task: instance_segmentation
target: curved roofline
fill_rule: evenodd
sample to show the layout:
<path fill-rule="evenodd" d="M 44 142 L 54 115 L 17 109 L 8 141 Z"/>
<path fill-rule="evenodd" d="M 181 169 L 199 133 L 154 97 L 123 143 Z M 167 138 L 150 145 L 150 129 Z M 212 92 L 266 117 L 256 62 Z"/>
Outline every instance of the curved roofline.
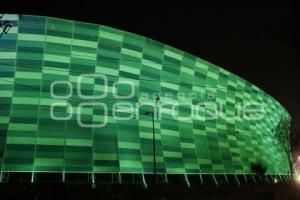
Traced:
<path fill-rule="evenodd" d="M 254 86 L 267 95 L 280 105 L 286 112 L 288 115 L 290 119 L 291 117 L 291 116 L 289 112 L 284 105 L 281 104 L 280 101 L 275 98 L 262 89 L 256 85 L 250 82 L 244 78 L 239 75 L 235 74 L 224 68 L 218 65 L 204 59 L 200 58 L 200 57 L 193 54 L 185 51 L 178 48 L 154 39 L 141 35 L 135 33 L 129 32 L 125 30 L 114 27 L 109 26 L 105 25 L 88 22 L 75 20 L 76 19 L 68 19 L 50 16 L 41 15 L 29 14 L 20 14 L 6 13 L 4 14 L 18 15 L 20 18 L 20 15 L 24 15 L 38 17 L 43 17 L 69 21 L 70 22 L 78 22 L 86 24 L 95 25 L 96 25 L 112 29 L 115 29 L 116 31 L 120 31 L 125 33 L 133 35 L 154 41 L 162 45 L 164 45 L 170 48 L 172 48 L 183 53 L 189 54 L 190 55 L 204 62 L 209 65 L 220 68 L 236 76 L 242 80 L 249 83 L 253 86 Z"/>

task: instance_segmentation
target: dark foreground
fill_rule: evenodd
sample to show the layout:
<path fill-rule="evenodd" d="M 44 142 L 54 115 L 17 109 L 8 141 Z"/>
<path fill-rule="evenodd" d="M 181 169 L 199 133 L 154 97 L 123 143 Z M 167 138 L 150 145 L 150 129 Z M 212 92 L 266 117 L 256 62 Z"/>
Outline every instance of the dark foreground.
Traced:
<path fill-rule="evenodd" d="M 194 185 L 189 188 L 184 185 L 156 185 L 153 189 L 152 187 L 147 189 L 140 185 L 118 185 L 120 184 L 109 185 L 99 184 L 93 187 L 89 184 L 83 183 L 46 183 L 42 184 L 32 183 L 23 184 L 11 183 L 2 183 L 0 186 L 0 199 L 36 199 L 86 199 L 84 200 L 93 199 L 163 199 L 208 199 L 212 200 L 217 199 L 227 199 L 233 200 L 237 199 L 250 200 L 273 200 L 282 199 L 287 200 L 291 199 L 300 200 L 300 184 L 294 182 L 284 183 L 244 184 L 239 186 L 237 185 L 226 184 L 217 186 L 209 185 Z"/>

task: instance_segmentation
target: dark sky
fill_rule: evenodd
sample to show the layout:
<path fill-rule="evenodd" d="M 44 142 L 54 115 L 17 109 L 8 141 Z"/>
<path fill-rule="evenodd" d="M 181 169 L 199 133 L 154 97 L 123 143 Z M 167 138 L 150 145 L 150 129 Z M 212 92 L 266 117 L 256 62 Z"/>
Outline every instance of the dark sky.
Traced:
<path fill-rule="evenodd" d="M 70 0 L 64 1 L 26 1 L 17 4 L 12 1 L 2 1 L 1 10 L 13 13 L 44 15 L 95 23 L 113 27 L 142 35 L 191 53 L 220 66 L 234 73 L 256 85 L 271 95 L 287 108 L 293 118 L 292 133 L 299 135 L 300 127 L 300 97 L 299 93 L 300 89 L 300 32 L 296 25 L 299 21 L 297 17 L 299 3 L 289 3 L 291 2 L 266 4 L 258 3 L 210 3 L 192 4 L 187 1 L 176 3 L 170 1 L 169 5 L 149 3 L 118 3 L 104 4 L 100 1 L 74 1 Z M 298 136 L 298 144 L 300 139 Z"/>

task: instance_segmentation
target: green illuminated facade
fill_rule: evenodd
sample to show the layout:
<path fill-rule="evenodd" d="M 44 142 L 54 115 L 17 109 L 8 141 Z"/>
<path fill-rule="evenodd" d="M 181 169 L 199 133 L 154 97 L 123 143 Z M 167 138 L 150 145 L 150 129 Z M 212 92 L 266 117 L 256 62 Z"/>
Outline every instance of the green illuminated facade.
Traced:
<path fill-rule="evenodd" d="M 136 105 L 147 102 L 153 102 L 151 94 L 160 94 L 160 104 L 174 102 L 188 103 L 195 106 L 200 102 L 208 102 L 197 110 L 184 106 L 179 106 L 175 109 L 181 117 L 195 111 L 201 118 L 191 118 L 187 120 L 177 120 L 171 117 L 168 109 L 172 105 L 167 105 L 160 119 L 155 119 L 157 173 L 170 174 L 251 174 L 250 163 L 261 162 L 267 167 L 267 174 L 289 174 L 288 158 L 276 143 L 273 131 L 282 117 L 290 118 L 288 112 L 273 98 L 252 84 L 233 74 L 213 64 L 187 53 L 145 37 L 104 26 L 54 18 L 50 17 L 20 15 L 6 15 L 0 20 L 10 20 L 14 25 L 7 35 L 0 37 L 0 164 L 1 172 L 65 172 L 88 173 L 131 173 L 144 174 L 153 172 L 152 120 L 151 116 L 139 115 L 139 119 L 120 120 L 113 117 L 112 109 L 114 104 L 122 102 Z M 240 119 L 233 118 L 237 113 L 237 105 L 243 105 L 252 102 L 260 103 L 265 109 L 264 117 L 258 120 Z M 86 105 L 77 113 L 80 103 L 101 102 L 107 106 L 107 124 L 102 127 L 83 127 L 78 124 L 78 114 L 83 124 L 99 124 L 105 121 L 105 111 L 96 106 Z M 119 96 L 128 95 L 133 91 L 126 84 L 113 85 L 121 81 L 134 83 L 134 93 L 130 99 L 118 99 L 112 94 L 115 87 Z M 82 98 L 82 95 L 91 96 L 101 95 L 104 91 L 104 81 L 97 75 L 107 77 L 107 97 L 95 100 Z M 207 119 L 214 110 L 214 103 L 223 106 L 220 112 L 230 118 Z M 51 116 L 51 105 L 57 102 L 73 106 L 57 106 L 52 111 L 55 116 L 67 120 L 54 120 Z M 95 74 L 95 77 L 84 77 L 80 85 L 81 97 L 78 93 L 78 77 L 83 74 Z M 52 88 L 57 98 L 51 95 L 51 84 L 56 81 L 62 81 Z M 130 116 L 129 112 L 124 112 L 118 115 Z"/>

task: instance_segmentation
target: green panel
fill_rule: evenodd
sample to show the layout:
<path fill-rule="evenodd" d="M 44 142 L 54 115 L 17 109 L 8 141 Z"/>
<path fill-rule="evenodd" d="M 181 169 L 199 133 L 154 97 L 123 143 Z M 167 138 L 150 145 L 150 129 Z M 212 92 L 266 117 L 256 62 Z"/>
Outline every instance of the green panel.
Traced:
<path fill-rule="evenodd" d="M 105 26 L 55 18 L 23 15 L 21 19 L 16 15 L 5 15 L 2 21 L 8 17 L 14 25 L 8 34 L 0 38 L 0 157 L 1 171 L 73 172 L 100 173 L 153 173 L 153 139 L 152 116 L 144 113 L 152 112 L 156 94 L 160 94 L 160 101 L 157 107 L 161 108 L 160 118 L 155 120 L 156 169 L 158 173 L 219 173 L 228 174 L 251 173 L 250 166 L 252 162 L 263 162 L 270 174 L 289 174 L 288 158 L 276 143 L 273 131 L 282 117 L 289 117 L 287 111 L 273 98 L 257 87 L 220 67 L 182 51 L 144 37 Z M 259 115 L 243 112 L 243 118 L 237 118 L 239 104 L 243 106 L 255 102 L 264 106 L 265 116 L 258 120 L 252 120 L 245 117 Z M 212 120 L 217 104 L 219 117 Z M 177 118 L 172 116 L 172 108 Z M 123 119 L 132 116 L 128 121 Z"/>

